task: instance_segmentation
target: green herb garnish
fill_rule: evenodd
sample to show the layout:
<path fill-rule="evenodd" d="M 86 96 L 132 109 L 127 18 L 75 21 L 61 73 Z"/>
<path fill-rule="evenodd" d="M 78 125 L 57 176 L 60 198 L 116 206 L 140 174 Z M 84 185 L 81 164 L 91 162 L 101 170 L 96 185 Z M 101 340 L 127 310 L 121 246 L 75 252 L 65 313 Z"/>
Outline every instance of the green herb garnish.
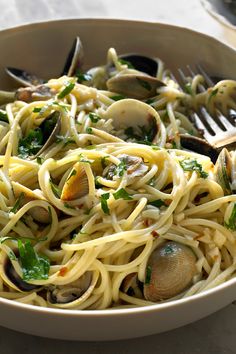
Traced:
<path fill-rule="evenodd" d="M 18 239 L 19 258 L 23 274 L 23 280 L 27 281 L 32 280 L 43 280 L 48 279 L 49 270 L 50 268 L 50 264 L 49 259 L 45 256 L 40 255 L 36 253 L 36 252 L 32 246 L 30 240 L 25 240 L 25 242 L 21 242 L 23 241 Z"/>
<path fill-rule="evenodd" d="M 163 200 L 159 199 L 148 203 L 148 205 L 150 205 L 154 206 L 158 208 L 160 208 L 160 207 L 165 205 L 165 202 Z"/>
<path fill-rule="evenodd" d="M 131 200 L 133 199 L 130 194 L 126 192 L 124 188 L 122 188 L 117 191 L 118 192 L 113 193 L 113 195 L 116 200 L 118 199 Z"/>
<path fill-rule="evenodd" d="M 33 112 L 35 113 L 39 113 L 40 112 L 42 108 L 40 107 L 34 107 Z"/>
<path fill-rule="evenodd" d="M 21 203 L 24 197 L 24 193 L 22 192 L 17 199 L 13 207 L 9 210 L 10 212 L 15 213 L 19 210 Z"/>
<path fill-rule="evenodd" d="M 91 134 L 93 133 L 93 129 L 91 127 L 87 127 L 86 132 L 86 133 Z"/>
<path fill-rule="evenodd" d="M 110 211 L 108 206 L 107 201 L 109 199 L 110 195 L 110 193 L 105 193 L 101 195 L 101 207 L 104 213 L 110 215 Z"/>
<path fill-rule="evenodd" d="M 208 173 L 204 171 L 202 165 L 197 162 L 197 160 L 193 159 L 186 159 L 182 161 L 180 161 L 180 164 L 184 171 L 197 171 L 200 176 L 200 177 L 204 178 L 204 179 L 208 177 Z"/>
<path fill-rule="evenodd" d="M 121 65 L 127 65 L 128 68 L 133 69 L 135 68 L 131 62 L 121 58 L 118 59 L 118 60 Z"/>
<path fill-rule="evenodd" d="M 101 117 L 99 117 L 96 113 L 89 113 L 89 117 L 92 123 L 97 123 L 100 119 L 101 121 Z"/>
<path fill-rule="evenodd" d="M 148 91 L 151 91 L 152 89 L 151 85 L 150 84 L 150 83 L 145 80 L 140 78 L 141 77 L 136 77 L 136 79 L 141 86 Z"/>
<path fill-rule="evenodd" d="M 123 160 L 116 166 L 115 173 L 115 174 L 119 176 L 120 177 L 122 177 L 127 169 L 127 166 L 125 161 Z"/>
<path fill-rule="evenodd" d="M 145 284 L 150 284 L 151 280 L 151 276 L 152 270 L 151 266 L 147 266 L 146 273 Z"/>
<path fill-rule="evenodd" d="M 212 90 L 208 98 L 208 104 L 209 104 L 211 100 L 215 95 L 216 97 L 216 95 L 218 92 L 218 88 L 217 88 L 213 90 Z"/>
<path fill-rule="evenodd" d="M 115 101 L 118 101 L 127 98 L 125 96 L 121 95 L 113 95 L 115 96 L 110 96 L 109 98 Z"/>
<path fill-rule="evenodd" d="M 71 82 L 69 83 L 68 83 L 64 89 L 58 94 L 58 98 L 61 99 L 68 95 L 73 89 L 75 85 L 75 83 Z"/>
<path fill-rule="evenodd" d="M 235 231 L 236 229 L 236 204 L 235 202 L 230 216 L 228 220 L 229 221 L 224 223 L 225 227 L 226 227 L 231 230 Z"/>
<path fill-rule="evenodd" d="M 7 111 L 5 111 L 1 109 L 0 110 L 0 121 L 3 121 L 9 123 L 8 116 L 6 112 Z"/>
<path fill-rule="evenodd" d="M 185 84 L 184 87 L 184 91 L 190 95 L 194 95 L 193 94 L 192 86 L 190 82 L 189 82 Z"/>
<path fill-rule="evenodd" d="M 61 194 L 61 192 L 58 186 L 53 183 L 51 179 L 50 179 L 49 183 L 50 183 L 51 188 L 54 194 L 57 198 L 60 198 Z"/>
<path fill-rule="evenodd" d="M 77 77 L 77 81 L 80 83 L 88 81 L 91 81 L 92 80 L 92 76 L 88 74 L 84 73 L 81 72 L 81 70 L 77 70 L 75 76 Z"/>
<path fill-rule="evenodd" d="M 62 142 L 64 143 L 64 147 L 70 144 L 75 144 L 75 140 L 70 138 L 71 137 L 66 137 L 59 135 L 57 135 L 56 138 L 56 143 L 60 143 Z"/>
<path fill-rule="evenodd" d="M 43 145 L 43 134 L 41 129 L 39 128 L 34 129 L 36 130 L 30 130 L 28 135 L 25 137 L 20 139 L 19 141 L 18 148 L 18 152 L 19 156 L 23 158 L 27 158 L 29 156 L 35 155 L 41 149 Z"/>

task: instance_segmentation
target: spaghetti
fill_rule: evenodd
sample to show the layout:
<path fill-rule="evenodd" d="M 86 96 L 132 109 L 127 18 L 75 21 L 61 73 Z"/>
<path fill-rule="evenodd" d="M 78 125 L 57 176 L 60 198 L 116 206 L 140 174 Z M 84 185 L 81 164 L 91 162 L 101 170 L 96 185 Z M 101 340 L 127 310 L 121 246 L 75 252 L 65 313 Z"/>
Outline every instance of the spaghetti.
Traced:
<path fill-rule="evenodd" d="M 156 250 L 164 248 L 166 257 L 173 252 L 173 245 L 181 245 L 184 254 L 187 248 L 194 257 L 194 270 L 189 284 L 170 296 L 160 295 L 156 301 L 162 301 L 189 296 L 216 286 L 233 277 L 236 269 L 235 217 L 236 195 L 231 193 L 227 195 L 217 179 L 216 170 L 209 157 L 181 149 L 180 133 L 198 135 L 197 131 L 188 120 L 187 113 L 189 108 L 204 104 L 211 110 L 221 101 L 224 110 L 229 106 L 234 107 L 230 92 L 235 89 L 236 81 L 225 81 L 203 93 L 197 93 L 197 85 L 204 79 L 199 75 L 189 82 L 187 92 L 183 92 L 159 59 L 157 78 L 165 84 L 157 88 L 154 96 L 150 99 L 127 98 L 103 88 L 107 73 L 103 67 L 95 69 L 92 82 L 80 84 L 75 78 L 66 76 L 48 81 L 45 85 L 52 93 L 50 99 L 27 102 L 20 99 L 8 104 L 1 112 L 9 119 L 0 122 L 0 225 L 0 296 L 23 303 L 52 307 L 75 309 L 104 309 L 112 307 L 143 306 L 155 303 L 143 290 L 151 285 L 159 265 L 158 260 L 151 265 L 150 258 Z M 112 76 L 138 73 L 119 60 L 112 48 L 108 53 L 109 62 L 113 64 Z M 184 264 L 177 272 L 181 273 L 188 272 L 188 264 Z M 45 135 L 50 129 L 50 133 L 45 143 Z M 236 159 L 233 151 L 229 159 Z M 168 269 L 162 273 L 168 278 Z M 177 267 L 183 260 L 177 260 Z"/>

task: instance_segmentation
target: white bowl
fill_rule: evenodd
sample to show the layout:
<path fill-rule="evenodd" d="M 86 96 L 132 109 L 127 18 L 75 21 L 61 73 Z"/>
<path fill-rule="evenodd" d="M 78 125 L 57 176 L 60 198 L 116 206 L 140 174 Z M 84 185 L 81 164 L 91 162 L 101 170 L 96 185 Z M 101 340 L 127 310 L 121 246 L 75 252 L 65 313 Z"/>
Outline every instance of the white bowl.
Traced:
<path fill-rule="evenodd" d="M 136 52 L 161 57 L 167 65 L 174 71 L 179 67 L 183 68 L 188 64 L 203 63 L 208 72 L 218 76 L 236 78 L 236 51 L 214 39 L 202 34 L 182 28 L 162 24 L 141 22 L 114 20 L 94 20 L 82 19 L 78 20 L 67 20 L 34 24 L 2 31 L 0 33 L 0 77 L 1 89 L 10 87 L 10 82 L 3 70 L 5 66 L 12 66 L 24 68 L 46 78 L 58 76 L 61 71 L 66 56 L 75 36 L 79 34 L 84 45 L 87 66 L 104 63 L 108 47 L 114 46 L 119 53 Z M 90 311 L 65 310 L 42 308 L 22 304 L 4 299 L 0 299 L 0 325 L 16 330 L 36 335 L 54 338 L 76 340 L 111 340 L 138 337 L 170 330 L 197 320 L 214 312 L 235 300 L 236 282 L 235 278 L 209 291 L 184 299 L 142 308 Z"/>

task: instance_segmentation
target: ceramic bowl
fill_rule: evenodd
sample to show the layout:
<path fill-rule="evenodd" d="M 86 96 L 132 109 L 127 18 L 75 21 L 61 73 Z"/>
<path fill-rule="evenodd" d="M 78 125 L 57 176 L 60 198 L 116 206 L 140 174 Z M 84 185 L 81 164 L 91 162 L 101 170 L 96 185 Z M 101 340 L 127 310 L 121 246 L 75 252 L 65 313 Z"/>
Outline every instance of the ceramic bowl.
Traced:
<path fill-rule="evenodd" d="M 24 68 L 46 78 L 54 77 L 60 74 L 66 56 L 76 35 L 80 36 L 84 45 L 86 65 L 90 67 L 105 62 L 108 47 L 115 47 L 119 53 L 137 52 L 153 56 L 159 56 L 174 73 L 179 67 L 184 68 L 188 64 L 202 63 L 208 72 L 213 75 L 232 78 L 236 79 L 236 52 L 218 41 L 205 35 L 183 28 L 163 24 L 117 20 L 76 19 L 33 24 L 6 30 L 0 32 L 0 83 L 1 89 L 8 89 L 11 84 L 4 71 L 4 67 L 9 66 Z M 82 311 L 41 308 L 23 304 L 0 298 L 0 325 L 30 334 L 54 338 L 74 340 L 114 340 L 144 336 L 169 330 L 182 326 L 202 318 L 225 306 L 235 300 L 236 288 L 236 279 L 233 279 L 209 291 L 184 299 L 141 308 L 121 309 L 113 309 L 94 311 Z"/>

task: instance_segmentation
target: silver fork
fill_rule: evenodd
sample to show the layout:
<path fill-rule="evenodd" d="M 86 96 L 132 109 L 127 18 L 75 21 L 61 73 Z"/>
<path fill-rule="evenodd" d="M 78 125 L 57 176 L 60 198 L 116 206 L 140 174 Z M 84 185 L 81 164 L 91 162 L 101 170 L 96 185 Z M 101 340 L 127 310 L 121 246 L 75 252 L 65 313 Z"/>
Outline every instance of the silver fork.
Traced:
<path fill-rule="evenodd" d="M 217 108 L 215 117 L 212 117 L 205 106 L 201 106 L 197 113 L 193 111 L 190 114 L 190 119 L 209 144 L 216 148 L 220 150 L 224 147 L 229 147 L 235 143 L 236 143 L 236 130 L 235 119 L 231 119 L 233 115 L 236 119 L 236 112 L 232 110 L 227 116 L 223 115 Z M 189 76 L 193 78 L 196 74 L 200 74 L 204 77 L 205 81 L 205 85 L 199 83 L 198 88 L 199 92 L 203 92 L 207 90 L 207 88 L 214 86 L 215 84 L 213 81 L 201 66 L 197 64 L 197 72 L 194 72 L 190 66 L 187 66 L 188 75 L 184 74 L 183 70 L 179 69 L 180 77 L 184 85 L 189 82 L 188 79 Z"/>

